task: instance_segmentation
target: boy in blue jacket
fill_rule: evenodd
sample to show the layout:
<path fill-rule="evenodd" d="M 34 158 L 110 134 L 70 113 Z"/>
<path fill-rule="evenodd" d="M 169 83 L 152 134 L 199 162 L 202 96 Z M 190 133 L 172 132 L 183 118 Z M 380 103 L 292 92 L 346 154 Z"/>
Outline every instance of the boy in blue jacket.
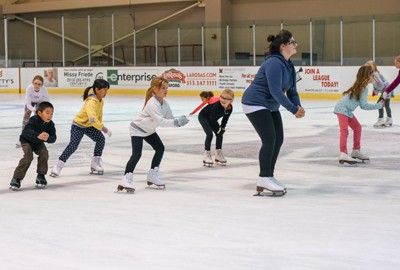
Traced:
<path fill-rule="evenodd" d="M 21 183 L 33 159 L 33 153 L 38 155 L 36 186 L 39 188 L 44 188 L 48 185 L 45 176 L 48 170 L 48 150 L 43 142 L 52 143 L 56 142 L 56 132 L 54 124 L 52 120 L 54 109 L 53 105 L 49 102 L 41 102 L 37 108 L 36 114 L 30 118 L 28 123 L 24 128 L 20 136 L 21 147 L 24 153 L 23 157 L 16 168 L 12 179 L 10 183 L 10 189 L 15 190 L 19 190 L 21 186 Z"/>

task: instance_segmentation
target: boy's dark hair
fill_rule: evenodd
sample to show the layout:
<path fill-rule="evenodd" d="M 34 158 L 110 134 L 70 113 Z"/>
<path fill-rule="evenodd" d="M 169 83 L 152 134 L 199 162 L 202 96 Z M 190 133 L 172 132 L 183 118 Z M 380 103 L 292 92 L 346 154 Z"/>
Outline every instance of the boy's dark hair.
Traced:
<path fill-rule="evenodd" d="M 49 102 L 46 101 L 42 102 L 38 104 L 36 112 L 43 112 L 45 109 L 50 107 L 51 108 L 54 110 L 54 108 L 52 104 Z"/>

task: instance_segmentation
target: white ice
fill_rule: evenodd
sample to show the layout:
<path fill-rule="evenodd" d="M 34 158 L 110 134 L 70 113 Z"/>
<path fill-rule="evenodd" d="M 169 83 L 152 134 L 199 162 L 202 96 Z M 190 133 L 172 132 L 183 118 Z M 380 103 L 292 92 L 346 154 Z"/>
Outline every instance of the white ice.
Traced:
<path fill-rule="evenodd" d="M 49 183 L 47 190 L 35 190 L 36 159 L 32 164 L 22 184 L 22 191 L 16 192 L 8 189 L 9 182 L 22 153 L 21 149 L 16 149 L 22 119 L 24 96 L 5 94 L 0 96 L 1 171 L 0 202 L 0 269 L 69 269 L 276 269 L 400 269 L 400 182 L 399 178 L 400 156 L 400 104 L 392 104 L 394 127 L 382 129 L 372 128 L 379 112 L 357 110 L 356 115 L 363 126 L 362 150 L 371 156 L 371 163 L 354 166 L 342 166 L 338 164 L 338 123 L 333 111 L 334 101 L 303 101 L 307 116 L 301 120 L 282 110 L 285 133 L 285 140 L 277 163 L 276 178 L 288 186 L 288 194 L 283 197 L 254 197 L 256 180 L 258 176 L 258 152 L 261 142 L 241 109 L 239 97 L 234 103 L 234 113 L 229 121 L 224 138 L 224 153 L 228 161 L 227 167 L 206 168 L 202 166 L 204 134 L 195 116 L 184 128 L 162 128 L 158 130 L 166 149 L 161 167 L 167 186 L 165 191 L 146 189 L 146 175 L 154 152 L 147 144 L 134 175 L 137 188 L 135 194 L 115 193 L 131 151 L 130 139 L 128 130 L 130 121 L 143 106 L 143 97 L 110 95 L 106 99 L 104 122 L 114 133 L 107 141 L 103 156 L 105 171 L 104 175 L 89 175 L 89 168 L 94 144 L 87 137 L 68 161 L 59 178 L 46 177 Z M 79 96 L 54 95 L 51 99 L 56 108 L 54 117 L 58 138 L 57 142 L 48 146 L 50 154 L 49 166 L 52 167 L 69 140 L 70 123 L 83 102 Z M 168 97 L 170 105 L 176 115 L 187 114 L 201 101 L 195 97 Z M 352 144 L 350 135 L 348 147 L 350 152 Z"/>

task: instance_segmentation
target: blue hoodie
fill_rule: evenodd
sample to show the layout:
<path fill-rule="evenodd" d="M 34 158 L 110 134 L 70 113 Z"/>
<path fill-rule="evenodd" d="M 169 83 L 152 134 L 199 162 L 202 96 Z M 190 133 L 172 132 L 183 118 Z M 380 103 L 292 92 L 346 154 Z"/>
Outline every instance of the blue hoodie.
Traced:
<path fill-rule="evenodd" d="M 277 53 L 278 54 L 273 54 L 267 57 L 259 69 L 252 83 L 245 91 L 242 98 L 242 103 L 246 105 L 255 106 L 261 106 L 273 111 L 278 111 L 280 105 L 281 105 L 294 114 L 298 111 L 298 106 L 301 106 L 299 97 L 296 86 L 296 73 L 293 65 L 291 61 L 284 58 L 281 54 Z"/>

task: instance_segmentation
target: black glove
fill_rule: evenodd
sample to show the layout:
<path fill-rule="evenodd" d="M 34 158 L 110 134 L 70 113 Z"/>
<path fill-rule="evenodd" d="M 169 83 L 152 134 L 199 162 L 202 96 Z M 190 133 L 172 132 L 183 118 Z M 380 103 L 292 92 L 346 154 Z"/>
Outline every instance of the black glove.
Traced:
<path fill-rule="evenodd" d="M 223 136 L 222 135 L 224 134 L 225 130 L 225 128 L 221 127 L 219 127 L 219 129 L 217 133 L 217 135 Z"/>

